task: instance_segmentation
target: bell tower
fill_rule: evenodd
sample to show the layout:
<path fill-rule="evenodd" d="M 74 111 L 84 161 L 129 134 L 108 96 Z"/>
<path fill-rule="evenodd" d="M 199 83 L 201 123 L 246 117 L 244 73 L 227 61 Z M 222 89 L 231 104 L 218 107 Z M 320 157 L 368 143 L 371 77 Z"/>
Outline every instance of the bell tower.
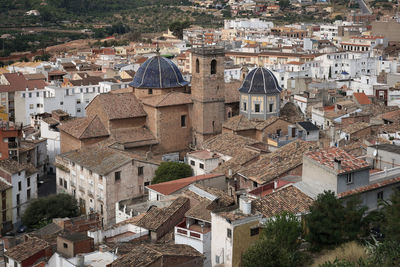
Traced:
<path fill-rule="evenodd" d="M 224 79 L 224 62 L 225 56 L 224 49 L 219 47 L 200 47 L 192 50 L 192 73 L 191 92 L 193 103 L 193 114 L 192 118 L 194 137 L 194 143 L 198 148 L 207 139 L 216 135 L 222 132 L 222 124 L 224 120 L 225 101 L 224 88 L 225 84 Z"/>

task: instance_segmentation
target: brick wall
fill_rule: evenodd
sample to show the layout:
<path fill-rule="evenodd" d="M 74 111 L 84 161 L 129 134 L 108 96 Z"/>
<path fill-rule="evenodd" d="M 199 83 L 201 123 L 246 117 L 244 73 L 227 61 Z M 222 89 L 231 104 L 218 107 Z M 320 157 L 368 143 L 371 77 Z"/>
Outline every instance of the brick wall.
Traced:
<path fill-rule="evenodd" d="M 192 126 L 191 119 L 189 113 L 188 105 L 180 105 L 178 106 L 174 106 L 158 108 L 159 118 L 157 131 L 159 134 L 159 138 L 161 149 L 165 152 L 174 152 L 186 149 L 188 145 L 192 140 Z M 186 116 L 186 126 L 184 127 L 181 126 L 181 116 Z"/>

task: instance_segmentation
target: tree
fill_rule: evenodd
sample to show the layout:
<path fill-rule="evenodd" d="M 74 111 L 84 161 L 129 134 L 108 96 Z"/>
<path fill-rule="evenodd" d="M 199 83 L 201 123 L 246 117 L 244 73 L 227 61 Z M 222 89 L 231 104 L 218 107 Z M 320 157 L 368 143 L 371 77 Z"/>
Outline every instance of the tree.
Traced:
<path fill-rule="evenodd" d="M 324 191 L 324 193 L 319 195 L 316 200 L 310 208 L 310 212 L 306 217 L 306 223 L 309 230 L 306 239 L 310 242 L 314 249 L 320 249 L 324 247 L 330 247 L 338 245 L 344 242 L 354 240 L 361 232 L 362 219 L 366 209 L 365 207 L 360 207 L 358 199 L 349 199 L 346 207 L 343 203 L 342 200 L 338 199 L 332 191 Z"/>
<path fill-rule="evenodd" d="M 390 200 L 382 203 L 383 207 L 382 211 L 384 218 L 383 227 L 383 231 L 387 239 L 400 243 L 400 190 L 396 189 L 392 194 Z"/>
<path fill-rule="evenodd" d="M 334 19 L 335 21 L 338 20 L 343 20 L 343 17 L 340 15 L 336 15 Z"/>
<path fill-rule="evenodd" d="M 181 22 L 180 21 L 176 21 L 172 22 L 169 26 L 170 31 L 172 31 L 173 35 L 181 39 L 183 38 L 183 30 L 186 28 L 190 27 L 190 21 L 186 21 L 188 20 Z"/>
<path fill-rule="evenodd" d="M 289 213 L 285 212 L 273 218 L 269 219 L 264 225 L 263 231 L 259 240 L 253 245 L 242 255 L 242 267 L 253 267 L 263 266 L 267 267 L 282 266 L 301 266 L 305 258 L 303 253 L 299 251 L 300 241 L 299 239 L 302 232 L 302 228 L 300 222 L 296 216 Z"/>
<path fill-rule="evenodd" d="M 289 7 L 290 5 L 290 1 L 288 0 L 279 0 L 279 4 L 280 8 L 281 9 L 283 10 Z"/>
<path fill-rule="evenodd" d="M 152 181 L 152 184 L 155 184 L 164 182 L 178 179 L 188 177 L 192 175 L 192 170 L 190 166 L 184 163 L 176 162 L 162 162 L 155 172 L 155 176 Z"/>
<path fill-rule="evenodd" d="M 54 218 L 75 217 L 79 215 L 79 210 L 77 202 L 75 198 L 70 195 L 66 194 L 59 194 L 55 195 L 51 195 L 47 197 L 39 198 L 30 203 L 23 215 L 22 220 L 24 225 L 31 229 L 37 229 L 49 224 L 52 220 Z"/>

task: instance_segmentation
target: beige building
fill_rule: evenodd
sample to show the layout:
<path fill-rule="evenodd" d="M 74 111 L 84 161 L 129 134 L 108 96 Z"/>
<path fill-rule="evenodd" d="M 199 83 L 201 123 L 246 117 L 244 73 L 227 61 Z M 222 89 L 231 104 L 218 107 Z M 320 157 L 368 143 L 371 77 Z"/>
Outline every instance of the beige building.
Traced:
<path fill-rule="evenodd" d="M 121 200 L 144 195 L 144 186 L 149 185 L 158 166 L 158 163 L 116 150 L 109 148 L 97 146 L 68 152 L 60 155 L 56 158 L 57 176 L 57 193 L 67 193 L 74 196 L 78 202 L 82 213 L 98 212 L 102 217 L 103 224 L 107 225 L 115 223 L 115 203 Z"/>

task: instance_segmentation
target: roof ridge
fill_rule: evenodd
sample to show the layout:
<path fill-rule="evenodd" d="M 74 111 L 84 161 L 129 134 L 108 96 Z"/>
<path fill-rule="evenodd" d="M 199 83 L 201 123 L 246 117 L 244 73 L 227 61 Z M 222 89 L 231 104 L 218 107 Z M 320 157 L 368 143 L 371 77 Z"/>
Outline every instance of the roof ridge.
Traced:
<path fill-rule="evenodd" d="M 104 128 L 108 132 L 104 125 L 101 121 L 99 117 L 97 116 L 99 115 L 95 115 L 90 121 L 79 136 L 79 139 L 83 136 L 92 124 L 97 117 L 100 121 L 100 122 Z"/>

